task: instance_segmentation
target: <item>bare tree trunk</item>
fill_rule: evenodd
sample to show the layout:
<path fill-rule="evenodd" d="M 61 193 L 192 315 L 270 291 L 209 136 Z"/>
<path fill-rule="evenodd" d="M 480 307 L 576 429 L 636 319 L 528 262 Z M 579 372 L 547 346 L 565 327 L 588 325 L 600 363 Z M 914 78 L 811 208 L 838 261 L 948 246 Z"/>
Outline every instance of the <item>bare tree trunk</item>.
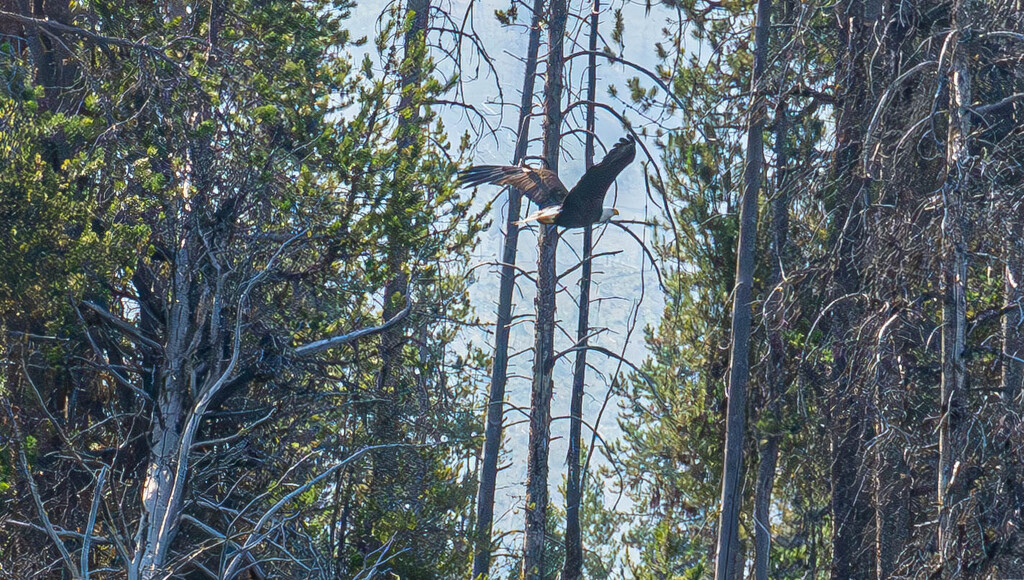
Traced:
<path fill-rule="evenodd" d="M 905 412 L 896 363 L 897 353 L 894 343 L 894 332 L 899 320 L 885 321 L 879 335 L 876 368 L 876 382 L 875 405 L 879 419 L 874 447 L 874 475 L 873 482 L 875 501 L 875 567 L 878 580 L 886 580 L 895 573 L 899 558 L 909 534 L 910 476 L 904 456 L 904 443 L 899 428 Z"/>
<path fill-rule="evenodd" d="M 565 554 L 562 576 L 562 580 L 577 580 L 582 578 L 582 540 L 580 518 L 580 509 L 582 501 L 582 466 L 580 460 L 582 428 L 583 397 L 586 378 L 586 361 L 589 327 L 589 311 L 592 269 L 592 226 L 588 225 L 584 231 L 577 334 L 577 350 L 574 368 L 570 412 L 570 433 L 567 462 Z M 596 56 L 598 36 L 600 0 L 593 0 L 589 45 L 587 98 L 588 102 L 586 119 L 587 131 L 585 142 L 585 167 L 590 170 L 594 163 L 594 134 L 596 122 L 595 102 L 596 98 Z"/>
<path fill-rule="evenodd" d="M 871 534 L 875 514 L 867 481 L 866 442 L 872 433 L 866 406 L 868 394 L 858 379 L 859 362 L 854 337 L 862 316 L 862 306 L 856 297 L 862 290 L 861 257 L 864 234 L 864 217 L 870 181 L 863 173 L 859 162 L 870 111 L 869 100 L 871 93 L 867 71 L 874 24 L 879 15 L 881 0 L 848 0 L 839 7 L 839 22 L 841 37 L 846 45 L 846 52 L 840 64 L 839 84 L 845 88 L 836 131 L 835 177 L 837 181 L 832 244 L 837 257 L 834 276 L 836 300 L 844 300 L 831 316 L 830 333 L 834 351 L 832 374 L 834 388 L 829 405 L 831 456 L 830 478 L 831 482 L 832 548 L 831 577 L 837 580 L 874 577 L 875 566 L 865 550 L 873 541 Z"/>
<path fill-rule="evenodd" d="M 780 436 L 776 434 L 770 434 L 765 440 L 760 449 L 760 461 L 755 490 L 754 522 L 755 528 L 755 580 L 768 580 L 770 571 L 770 551 L 771 543 L 770 512 L 774 475 L 778 457 Z"/>
<path fill-rule="evenodd" d="M 495 349 L 493 358 L 481 472 L 477 508 L 477 545 L 473 565 L 473 578 L 488 577 L 491 554 L 491 537 L 497 469 L 502 439 L 505 391 L 507 379 L 509 335 L 512 318 L 512 302 L 516 273 L 515 267 L 519 230 L 515 222 L 520 218 L 522 195 L 520 191 L 510 188 L 503 246 L 503 254 L 495 335 Z M 529 141 L 530 114 L 532 110 L 540 39 L 540 22 L 545 0 L 535 0 L 533 9 L 521 100 L 519 110 L 517 143 L 512 162 L 518 164 L 525 158 Z"/>
<path fill-rule="evenodd" d="M 971 104 L 971 87 L 967 56 L 964 51 L 961 27 L 970 21 L 964 0 L 958 0 L 954 7 L 954 40 L 951 46 L 952 56 L 949 72 L 949 117 L 946 156 L 946 178 L 943 188 L 944 218 L 942 222 L 942 240 L 943 248 L 942 373 L 940 387 L 939 462 L 937 495 L 938 503 L 937 543 L 940 565 L 958 557 L 956 526 L 957 515 L 955 507 L 960 494 L 956 493 L 958 474 L 963 472 L 967 462 L 965 424 L 967 416 L 965 377 L 967 244 L 966 239 L 964 198 L 970 163 L 968 147 L 969 121 L 964 109 Z"/>
<path fill-rule="evenodd" d="M 776 169 L 776 194 L 771 203 L 770 257 L 771 263 L 765 311 L 768 317 L 767 324 L 768 361 L 766 381 L 767 389 L 766 413 L 771 417 L 772 430 L 766 436 L 759 450 L 759 465 L 755 490 L 754 521 L 755 547 L 755 580 L 767 580 L 769 573 L 771 539 L 770 518 L 771 499 L 781 437 L 778 431 L 780 398 L 785 386 L 785 365 L 787 354 L 782 329 L 784 322 L 784 308 L 782 282 L 782 266 L 788 241 L 788 221 L 789 201 L 787 177 L 788 153 L 786 141 L 789 129 L 788 105 L 784 99 L 778 103 L 774 124 Z"/>
<path fill-rule="evenodd" d="M 582 577 L 582 541 L 580 519 L 582 468 L 580 460 L 581 449 L 583 397 L 586 374 L 586 359 L 587 333 L 589 329 L 589 312 L 592 248 L 592 226 L 587 226 L 584 231 L 582 259 L 583 263 L 580 283 L 579 312 L 576 347 L 581 349 L 576 353 L 571 399 L 569 447 L 567 453 L 566 516 L 565 545 L 566 552 L 562 575 L 563 580 L 575 580 Z M 592 164 L 593 156 L 588 157 L 588 167 Z"/>
<path fill-rule="evenodd" d="M 548 498 L 548 468 L 551 395 L 552 391 L 553 347 L 557 275 L 555 267 L 558 232 L 554 225 L 540 225 L 538 261 L 533 382 L 532 386 L 526 504 L 526 519 L 522 575 L 524 580 L 538 580 L 543 577 L 546 522 Z M 548 36 L 548 53 L 545 88 L 544 157 L 549 168 L 556 172 L 558 167 L 561 118 L 561 102 L 563 82 L 563 40 L 567 17 L 566 0 L 551 0 Z"/>
<path fill-rule="evenodd" d="M 732 553 L 739 540 L 739 512 L 742 501 L 741 474 L 743 467 L 746 395 L 749 372 L 749 347 L 752 310 L 752 291 L 757 223 L 757 197 L 760 190 L 764 159 L 763 136 L 765 117 L 765 104 L 762 83 L 767 62 L 771 5 L 771 0 L 758 0 L 755 34 L 754 65 L 751 80 L 752 91 L 748 125 L 746 155 L 737 250 L 736 282 L 732 315 L 730 366 L 728 389 L 728 401 L 720 512 L 715 573 L 716 580 L 731 580 L 741 573 L 744 559 Z"/>
<path fill-rule="evenodd" d="M 354 478 L 352 474 L 340 469 L 335 479 L 332 495 L 333 507 L 329 530 L 329 548 L 331 578 L 341 578 L 342 558 L 345 548 L 351 496 Z M 343 488 L 342 484 L 343 478 L 346 482 Z"/>
<path fill-rule="evenodd" d="M 902 433 L 907 413 L 899 359 L 900 352 L 904 345 L 901 337 L 903 320 L 901 314 L 893 315 L 884 307 L 874 314 L 879 320 L 874 367 L 874 388 L 873 399 L 875 435 L 871 449 L 872 489 L 874 501 L 874 521 L 875 529 L 874 546 L 875 574 L 878 580 L 887 580 L 895 574 L 900 564 L 900 558 L 911 535 L 910 473 L 907 461 L 904 455 L 906 446 Z M 879 62 L 898 63 L 905 32 L 899 27 L 890 27 L 879 43 L 889 52 L 890 57 Z M 885 20 L 894 19 L 901 9 L 899 2 L 884 1 Z M 874 78 L 883 80 L 878 86 L 893 78 L 895 64 L 887 64 L 884 71 L 875 71 Z M 891 288 L 895 281 L 883 275 L 872 284 L 877 288 Z M 888 296 L 878 296 L 876 300 L 885 300 Z"/>
<path fill-rule="evenodd" d="M 195 261 L 196 249 L 202 242 L 193 223 L 197 218 L 192 212 L 182 212 L 184 225 L 183 241 L 174 258 L 173 293 L 165 328 L 165 342 L 160 372 L 155 385 L 158 395 L 150 439 L 151 448 L 143 495 L 144 513 L 137 532 L 138 543 L 128 572 L 129 578 L 153 578 L 165 573 L 164 569 L 181 520 L 185 489 L 189 482 L 189 456 L 199 423 L 208 405 L 223 385 L 235 362 L 237 343 L 231 348 L 231 339 L 219 324 L 210 324 L 207 339 L 217 350 L 227 345 L 232 361 L 221 360 L 209 367 L 209 378 L 198 385 L 192 380 L 195 350 L 194 333 L 202 332 L 203 322 L 193 319 L 193 305 L 191 301 L 198 267 Z M 197 134 L 189 142 L 186 156 L 189 179 L 182 184 L 182 191 L 195 190 L 192 202 L 201 208 L 207 204 L 214 192 L 213 159 L 210 136 Z M 210 4 L 210 21 L 207 33 L 211 48 L 218 46 L 223 14 L 223 2 L 216 0 Z M 213 117 L 209 104 L 203 104 L 200 114 L 194 120 L 195 126 Z M 217 308 L 209 313 L 210 319 L 219 320 L 223 312 Z M 217 66 L 216 56 L 211 56 L 206 66 Z M 139 320 L 144 326 L 147 320 L 144 314 Z M 224 303 L 219 295 L 216 304 Z"/>
<path fill-rule="evenodd" d="M 523 573 L 524 580 L 542 579 L 543 572 L 548 496 L 547 488 L 550 421 L 550 401 L 552 392 L 553 342 L 556 277 L 553 266 L 555 261 L 558 233 L 554 226 L 542 225 L 539 240 L 537 297 L 535 301 L 537 315 L 535 345 L 535 357 L 531 403 L 526 509 Z"/>
<path fill-rule="evenodd" d="M 1007 239 L 1005 247 L 1006 266 L 1005 273 L 1005 306 L 1009 309 L 1003 320 L 1003 354 L 1001 382 L 1003 397 L 1008 405 L 1012 405 L 1021 392 L 1024 381 L 1024 332 L 1022 332 L 1024 300 L 1024 227 L 1024 223 L 1019 216 L 1011 217 L 1013 230 Z"/>
<path fill-rule="evenodd" d="M 1004 247 L 1004 255 L 1006 263 L 1004 274 L 1004 305 L 1007 310 L 1002 326 L 1003 349 L 1001 383 L 1002 396 L 1006 405 L 1013 405 L 1024 387 L 1024 317 L 1021 312 L 1024 307 L 1024 223 L 1018 207 L 1014 207 L 1013 211 L 1008 218 L 1008 230 Z"/>
<path fill-rule="evenodd" d="M 146 580 L 157 577 L 162 571 L 178 528 L 180 516 L 187 456 L 192 440 L 185 436 L 184 426 L 188 413 L 186 397 L 189 391 L 187 360 L 189 353 L 191 303 L 189 299 L 189 279 L 193 266 L 189 243 L 184 243 L 174 257 L 173 298 L 166 328 L 165 361 L 158 382 L 158 395 L 154 412 L 155 423 L 150 436 L 151 451 L 143 489 L 143 516 L 140 521 L 137 536 L 139 540 L 128 577 Z"/>

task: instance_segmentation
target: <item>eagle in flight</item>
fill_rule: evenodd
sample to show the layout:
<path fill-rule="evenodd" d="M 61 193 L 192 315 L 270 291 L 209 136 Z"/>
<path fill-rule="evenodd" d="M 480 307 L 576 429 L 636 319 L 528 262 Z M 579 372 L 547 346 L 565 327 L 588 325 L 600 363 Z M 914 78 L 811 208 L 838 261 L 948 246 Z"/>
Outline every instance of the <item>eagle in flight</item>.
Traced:
<path fill-rule="evenodd" d="M 539 209 L 515 224 L 521 226 L 532 221 L 569 228 L 579 228 L 598 223 L 604 223 L 620 212 L 614 208 L 602 206 L 607 191 L 618 175 L 635 158 L 635 138 L 630 134 L 616 143 L 601 162 L 588 169 L 572 190 L 567 190 L 554 171 L 544 168 L 488 165 L 474 166 L 460 172 L 458 180 L 463 186 L 470 187 L 487 183 L 510 186 L 519 190 L 538 205 Z"/>

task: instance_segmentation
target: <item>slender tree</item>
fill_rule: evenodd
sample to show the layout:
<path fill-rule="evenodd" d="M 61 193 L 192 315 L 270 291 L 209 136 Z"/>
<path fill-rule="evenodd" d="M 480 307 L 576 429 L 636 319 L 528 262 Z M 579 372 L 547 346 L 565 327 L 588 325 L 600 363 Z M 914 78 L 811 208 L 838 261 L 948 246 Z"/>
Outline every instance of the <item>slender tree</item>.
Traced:
<path fill-rule="evenodd" d="M 971 127 L 966 109 L 972 102 L 971 73 L 969 69 L 965 28 L 971 20 L 968 1 L 958 0 L 953 5 L 953 31 L 947 39 L 950 60 L 948 74 L 948 121 L 945 162 L 945 181 L 942 190 L 944 216 L 942 222 L 942 289 L 943 293 L 939 438 L 937 543 L 940 565 L 960 559 L 962 545 L 956 530 L 959 515 L 957 505 L 962 496 L 970 459 L 967 448 L 967 415 L 965 354 L 967 321 L 966 305 L 968 256 L 966 229 L 968 180 L 972 162 L 968 144 Z"/>
<path fill-rule="evenodd" d="M 486 577 L 489 573 L 491 554 L 491 538 L 497 470 L 502 438 L 509 353 L 509 341 L 512 319 L 512 305 L 516 276 L 516 257 L 518 245 L 519 228 L 516 224 L 521 212 L 522 193 L 511 187 L 508 191 L 508 202 L 503 243 L 501 273 L 497 314 L 495 326 L 495 343 L 491 372 L 480 482 L 477 498 L 477 546 L 473 564 L 473 578 Z M 532 12 L 521 98 L 517 123 L 518 130 L 513 163 L 518 164 L 525 158 L 528 146 L 534 97 L 544 0 L 535 0 Z"/>
<path fill-rule="evenodd" d="M 864 552 L 874 513 L 867 493 L 865 447 L 871 434 L 866 405 L 867 395 L 856 380 L 864 363 L 858 356 L 857 342 L 852 340 L 863 314 L 859 295 L 863 287 L 862 245 L 865 235 L 864 215 L 870 183 L 859 162 L 869 116 L 871 92 L 868 60 L 874 47 L 874 25 L 880 13 L 881 0 L 851 0 L 841 4 L 839 23 L 841 60 L 837 70 L 841 88 L 841 110 L 836 121 L 835 157 L 832 167 L 835 191 L 833 201 L 830 245 L 835 261 L 832 275 L 834 286 L 830 299 L 836 301 L 829 319 L 830 338 L 834 355 L 830 371 L 833 387 L 828 405 L 831 452 L 830 480 L 831 484 L 832 548 L 831 573 L 833 578 L 870 577 L 874 567 Z"/>
<path fill-rule="evenodd" d="M 775 110 L 774 127 L 775 148 L 775 195 L 770 204 L 771 213 L 769 245 L 770 273 L 767 286 L 766 311 L 766 339 L 768 351 L 765 382 L 767 403 L 760 419 L 770 427 L 759 445 L 759 462 L 755 488 L 754 513 L 755 556 L 755 580 L 768 580 L 770 568 L 771 529 L 771 500 L 780 445 L 780 400 L 784 393 L 786 373 L 786 346 L 782 331 L 785 319 L 784 289 L 782 275 L 788 237 L 789 215 L 789 194 L 787 181 L 789 117 L 788 106 L 785 98 L 780 98 Z"/>
<path fill-rule="evenodd" d="M 750 344 L 757 221 L 757 197 L 760 190 L 764 160 L 763 137 L 766 111 L 764 78 L 768 55 L 768 36 L 771 14 L 771 0 L 759 0 L 757 6 L 754 46 L 754 65 L 751 77 L 751 105 L 749 110 L 743 190 L 740 205 L 739 232 L 736 253 L 736 272 L 733 303 L 730 351 L 730 365 L 727 394 L 728 400 L 721 493 L 721 507 L 718 531 L 715 573 L 716 580 L 733 580 L 741 572 L 735 568 L 743 566 L 744 559 L 737 554 L 739 546 L 739 513 L 742 501 L 741 475 L 743 468 L 743 460 L 747 386 L 749 375 Z"/>
<path fill-rule="evenodd" d="M 900 346 L 899 333 L 904 332 L 902 316 L 898 314 L 883 319 L 884 311 L 875 315 L 882 324 L 877 334 L 873 402 L 877 416 L 875 423 L 877 433 L 873 453 L 872 479 L 875 522 L 874 552 L 876 577 L 881 580 L 893 577 L 908 537 L 910 504 L 910 479 L 901 438 L 897 430 L 906 416 L 904 395 L 901 391 L 898 357 Z"/>
<path fill-rule="evenodd" d="M 404 308 L 410 290 L 407 266 L 414 241 L 407 235 L 414 232 L 404 208 L 416 207 L 421 194 L 416 178 L 410 172 L 419 155 L 422 144 L 419 107 L 421 100 L 418 96 L 426 67 L 426 34 L 429 23 L 430 0 L 408 0 L 404 8 L 405 29 L 402 38 L 402 56 L 399 64 L 400 92 L 395 139 L 397 165 L 391 193 L 387 202 L 387 213 L 397 222 L 388 239 L 384 266 L 389 277 L 383 289 L 383 311 L 386 317 L 393 317 Z M 376 402 L 370 429 L 376 442 L 393 443 L 401 440 L 402 430 L 398 427 L 410 385 L 403 374 L 406 327 L 405 323 L 394 325 L 382 333 L 379 348 L 380 367 L 375 380 L 373 395 Z M 394 449 L 383 449 L 372 453 L 372 468 L 368 486 L 375 503 L 386 511 L 399 500 L 390 489 L 389 483 L 400 478 L 400 463 L 394 459 Z M 372 536 L 377 515 L 369 513 L 362 526 L 357 544 L 367 560 L 382 546 L 382 541 Z"/>
<path fill-rule="evenodd" d="M 567 459 L 565 558 L 562 574 L 562 580 L 575 580 L 582 577 L 583 553 L 580 525 L 580 512 L 582 500 L 582 466 L 580 457 L 582 430 L 583 396 L 586 380 L 588 335 L 590 331 L 589 315 L 592 269 L 592 226 L 588 225 L 584 230 L 576 344 L 577 351 L 574 366 L 570 408 L 570 431 Z M 594 0 L 591 12 L 586 96 L 587 100 L 585 151 L 585 166 L 588 170 L 594 163 L 594 147 L 596 119 L 597 45 L 599 34 L 600 0 Z"/>
<path fill-rule="evenodd" d="M 1015 215 L 1009 221 L 1004 253 L 1006 264 L 1004 272 L 1004 306 L 1008 311 L 1003 320 L 1003 341 L 1002 386 L 1003 397 L 1008 404 L 1012 405 L 1024 388 L 1024 334 L 1021 330 L 1021 326 L 1024 322 L 1020 306 L 1024 303 L 1024 221 Z"/>
<path fill-rule="evenodd" d="M 548 504 L 548 470 L 550 419 L 554 357 L 553 347 L 557 282 L 556 259 L 558 232 L 554 225 L 540 225 L 538 244 L 537 293 L 535 300 L 535 333 L 526 493 L 526 518 L 522 575 L 525 580 L 540 580 L 543 576 Z M 549 4 L 548 33 L 548 52 L 544 93 L 543 156 L 548 168 L 557 172 L 560 152 L 561 107 L 563 83 L 563 41 L 567 16 L 566 2 L 562 0 L 551 0 Z"/>

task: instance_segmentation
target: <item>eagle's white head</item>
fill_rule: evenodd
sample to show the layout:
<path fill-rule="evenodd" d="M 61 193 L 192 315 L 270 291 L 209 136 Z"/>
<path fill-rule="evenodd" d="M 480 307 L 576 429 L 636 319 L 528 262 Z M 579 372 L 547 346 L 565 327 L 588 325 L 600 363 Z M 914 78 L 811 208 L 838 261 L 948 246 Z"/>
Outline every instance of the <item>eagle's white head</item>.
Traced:
<path fill-rule="evenodd" d="M 605 223 L 609 221 L 613 216 L 619 215 L 619 211 L 617 209 L 609 207 L 604 207 L 601 216 L 597 223 Z"/>

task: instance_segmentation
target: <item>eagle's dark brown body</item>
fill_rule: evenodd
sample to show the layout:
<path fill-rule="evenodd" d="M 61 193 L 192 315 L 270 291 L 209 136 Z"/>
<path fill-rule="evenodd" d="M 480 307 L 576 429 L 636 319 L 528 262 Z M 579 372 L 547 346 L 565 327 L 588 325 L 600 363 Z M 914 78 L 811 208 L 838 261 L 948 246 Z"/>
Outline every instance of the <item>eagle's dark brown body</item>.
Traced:
<path fill-rule="evenodd" d="M 631 134 L 616 143 L 601 162 L 591 167 L 574 187 L 568 191 L 554 172 L 544 168 L 484 165 L 470 167 L 459 174 L 459 181 L 465 186 L 474 186 L 486 183 L 511 186 L 519 190 L 538 205 L 539 209 L 521 222 L 536 221 L 553 224 L 567 228 L 579 228 L 605 221 L 618 212 L 611 208 L 603 208 L 603 201 L 607 191 L 618 175 L 635 158 L 635 140 Z"/>

